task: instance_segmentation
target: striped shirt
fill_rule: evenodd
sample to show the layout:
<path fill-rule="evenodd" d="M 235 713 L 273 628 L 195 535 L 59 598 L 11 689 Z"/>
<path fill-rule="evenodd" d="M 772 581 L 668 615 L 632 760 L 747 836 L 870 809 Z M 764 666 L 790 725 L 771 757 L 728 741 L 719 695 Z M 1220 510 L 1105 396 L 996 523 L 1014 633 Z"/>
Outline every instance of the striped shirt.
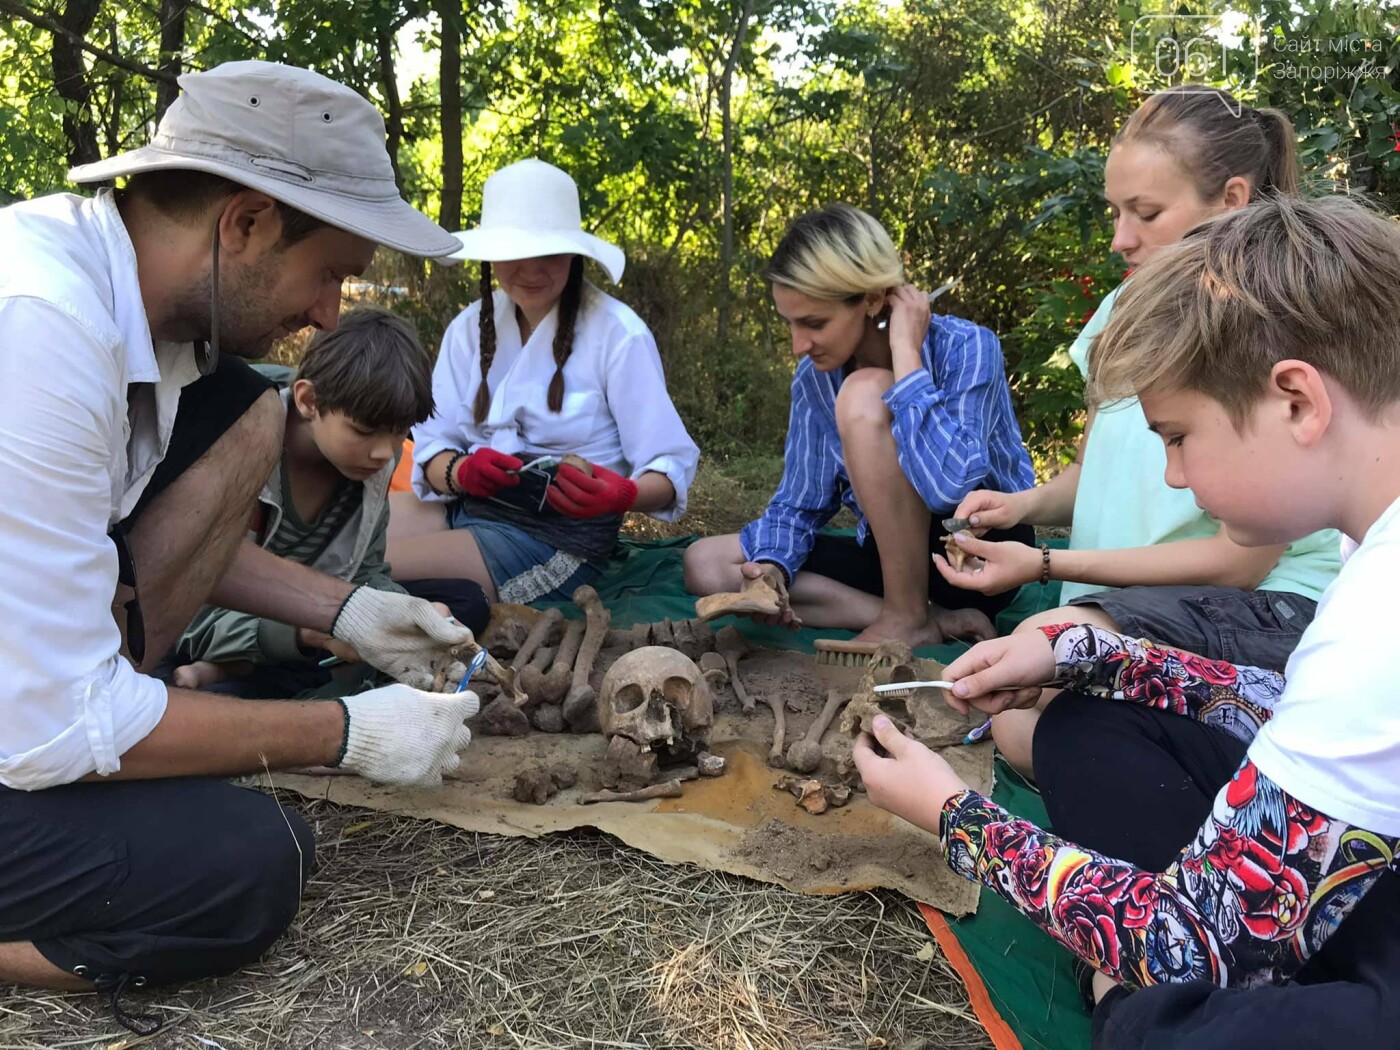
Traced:
<path fill-rule="evenodd" d="M 922 346 L 924 370 L 913 372 L 887 390 L 882 398 L 890 411 L 898 461 L 905 475 L 936 518 L 949 516 L 967 494 L 981 487 L 1010 493 L 1032 487 L 1036 481 L 1012 406 L 999 341 L 988 329 L 952 316 L 934 316 Z M 836 422 L 836 398 L 844 377 L 841 370 L 819 373 L 805 357 L 795 369 L 783 478 L 763 516 L 742 528 L 740 539 L 745 559 L 771 561 L 781 566 L 791 578 L 805 561 L 820 530 L 845 504 L 858 518 L 857 539 L 864 544 L 869 527 L 849 481 Z"/>
<path fill-rule="evenodd" d="M 311 523 L 302 521 L 296 509 L 290 486 L 289 472 L 284 466 L 282 477 L 282 495 L 283 515 L 276 533 L 266 541 L 266 549 L 276 555 L 304 565 L 312 565 L 363 502 L 364 485 L 341 478 L 333 494 Z"/>

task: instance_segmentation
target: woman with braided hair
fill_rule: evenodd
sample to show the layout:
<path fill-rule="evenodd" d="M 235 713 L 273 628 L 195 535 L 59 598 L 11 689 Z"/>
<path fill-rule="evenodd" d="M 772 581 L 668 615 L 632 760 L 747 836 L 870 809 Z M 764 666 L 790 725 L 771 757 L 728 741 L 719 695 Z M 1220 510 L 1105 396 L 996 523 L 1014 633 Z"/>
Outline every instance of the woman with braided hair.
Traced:
<path fill-rule="evenodd" d="M 394 493 L 387 551 L 396 578 L 463 577 L 479 581 L 491 600 L 520 603 L 568 599 L 577 586 L 594 581 L 612 552 L 624 513 L 637 510 L 670 521 L 682 515 L 699 456 L 669 397 L 656 344 L 646 325 L 631 309 L 584 280 L 584 257 L 594 259 L 615 283 L 626 264 L 621 249 L 582 231 L 577 186 L 564 171 L 532 158 L 496 171 L 484 185 L 481 225 L 457 235 L 463 246 L 454 258 L 481 261 L 481 298 L 456 317 L 444 335 L 434 373 L 435 415 L 415 429 L 413 493 Z"/>

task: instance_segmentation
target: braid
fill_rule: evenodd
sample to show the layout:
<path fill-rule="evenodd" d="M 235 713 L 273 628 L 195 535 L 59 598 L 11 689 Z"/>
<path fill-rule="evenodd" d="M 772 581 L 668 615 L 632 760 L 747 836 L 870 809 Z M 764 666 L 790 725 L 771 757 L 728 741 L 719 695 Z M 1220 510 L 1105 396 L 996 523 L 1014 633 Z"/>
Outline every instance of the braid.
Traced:
<path fill-rule="evenodd" d="M 481 265 L 480 288 L 479 339 L 479 350 L 481 377 L 474 404 L 474 421 L 478 424 L 482 423 L 488 414 L 490 403 L 490 394 L 487 377 L 496 351 L 496 331 L 494 321 L 494 306 L 491 263 L 483 261 Z"/>
<path fill-rule="evenodd" d="M 553 352 L 556 368 L 549 386 L 547 403 L 550 411 L 557 413 L 561 412 L 565 387 L 563 369 L 572 351 L 577 317 L 581 303 L 583 286 L 583 257 L 575 255 L 571 263 L 569 277 L 560 298 L 557 324 L 553 345 Z"/>

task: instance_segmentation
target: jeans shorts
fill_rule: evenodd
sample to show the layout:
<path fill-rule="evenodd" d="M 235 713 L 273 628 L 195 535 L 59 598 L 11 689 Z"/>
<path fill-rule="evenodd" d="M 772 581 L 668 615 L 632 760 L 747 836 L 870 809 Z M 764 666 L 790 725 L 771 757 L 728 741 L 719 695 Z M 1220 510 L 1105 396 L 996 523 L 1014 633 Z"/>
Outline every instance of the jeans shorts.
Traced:
<path fill-rule="evenodd" d="M 1216 660 L 1282 672 L 1290 656 L 1316 612 L 1316 601 L 1293 593 L 1221 587 L 1165 586 L 1140 586 L 1090 594 L 1071 600 L 1070 605 L 1091 605 L 1101 607 L 1127 635 L 1141 637 Z"/>
<path fill-rule="evenodd" d="M 580 558 L 557 549 L 513 525 L 476 516 L 458 501 L 447 505 L 446 515 L 449 528 L 471 530 L 502 603 L 564 602 L 571 600 L 574 590 L 581 585 L 594 583 L 601 575 L 601 571 Z"/>

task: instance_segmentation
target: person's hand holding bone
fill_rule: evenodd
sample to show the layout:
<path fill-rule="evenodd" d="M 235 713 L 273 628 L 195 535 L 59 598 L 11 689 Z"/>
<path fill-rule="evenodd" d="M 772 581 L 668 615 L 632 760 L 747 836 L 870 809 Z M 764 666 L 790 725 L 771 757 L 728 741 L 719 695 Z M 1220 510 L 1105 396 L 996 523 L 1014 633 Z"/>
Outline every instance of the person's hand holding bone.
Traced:
<path fill-rule="evenodd" d="M 452 650 L 475 646 L 474 636 L 469 629 L 438 611 L 432 604 L 420 598 L 360 586 L 353 591 L 343 604 L 332 628 L 331 637 L 351 645 L 363 660 L 401 682 L 419 689 L 430 689 L 434 682 L 459 682 L 466 670 Z"/>

